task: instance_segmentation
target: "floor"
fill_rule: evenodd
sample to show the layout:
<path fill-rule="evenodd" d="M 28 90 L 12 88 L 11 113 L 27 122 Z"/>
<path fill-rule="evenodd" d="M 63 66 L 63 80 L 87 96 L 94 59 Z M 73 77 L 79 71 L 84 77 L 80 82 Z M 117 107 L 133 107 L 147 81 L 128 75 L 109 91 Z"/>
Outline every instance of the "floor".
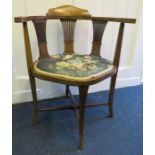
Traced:
<path fill-rule="evenodd" d="M 13 142 L 12 149 L 13 155 L 142 155 L 143 145 L 143 85 L 138 85 L 140 86 L 129 87 L 116 90 L 114 102 L 114 118 L 108 118 L 108 109 L 106 106 L 102 107 L 91 108 L 86 110 L 85 125 L 85 146 L 83 151 L 78 150 L 78 126 L 74 112 L 69 110 L 61 111 L 48 112 L 39 114 L 39 123 L 37 127 L 33 128 L 31 120 L 32 120 L 32 108 L 30 103 L 17 105 L 13 106 L 12 111 L 13 112 L 12 116 L 13 126 L 12 125 Z M 89 94 L 87 101 L 89 102 L 102 101 L 106 101 L 108 93 L 107 91 L 103 91 L 105 92 L 100 92 Z M 43 102 L 39 104 L 43 107 L 50 105 L 60 105 L 69 103 L 69 99 L 62 99 L 60 102 L 56 101 L 52 103 Z M 75 98 L 78 100 L 78 97 Z"/>

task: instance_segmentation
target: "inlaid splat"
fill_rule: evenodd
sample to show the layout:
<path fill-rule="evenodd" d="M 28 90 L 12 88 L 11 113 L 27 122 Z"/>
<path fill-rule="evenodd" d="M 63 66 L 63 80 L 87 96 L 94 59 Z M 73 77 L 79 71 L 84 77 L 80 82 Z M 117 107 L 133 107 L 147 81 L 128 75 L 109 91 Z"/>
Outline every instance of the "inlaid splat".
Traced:
<path fill-rule="evenodd" d="M 93 43 L 92 48 L 91 55 L 95 55 L 100 56 L 100 51 L 102 39 L 103 34 L 106 26 L 107 22 L 103 21 L 93 20 Z"/>
<path fill-rule="evenodd" d="M 74 41 L 74 31 L 76 20 L 61 20 L 63 28 L 64 36 L 64 41 L 65 47 L 64 51 L 65 55 L 66 53 L 70 54 L 68 53 L 74 53 L 74 49 L 73 45 Z"/>
<path fill-rule="evenodd" d="M 39 50 L 40 54 L 40 60 L 41 58 L 45 58 L 49 57 L 47 48 L 46 33 L 46 20 L 33 20 L 33 23 L 35 28 L 38 41 Z"/>

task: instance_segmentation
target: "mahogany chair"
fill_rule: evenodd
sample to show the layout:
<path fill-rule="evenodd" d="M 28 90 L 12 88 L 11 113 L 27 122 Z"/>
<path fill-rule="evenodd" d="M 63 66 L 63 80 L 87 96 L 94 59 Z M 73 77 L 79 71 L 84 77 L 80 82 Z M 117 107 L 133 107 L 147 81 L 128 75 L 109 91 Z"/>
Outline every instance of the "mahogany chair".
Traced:
<path fill-rule="evenodd" d="M 84 116 L 85 108 L 90 107 L 106 105 L 109 107 L 109 116 L 113 118 L 113 99 L 116 80 L 118 70 L 122 44 L 124 28 L 125 23 L 134 23 L 137 21 L 134 19 L 121 18 L 99 17 L 95 17 L 91 16 L 87 10 L 68 5 L 57 7 L 58 8 L 49 9 L 48 13 L 44 16 L 15 17 L 15 22 L 23 24 L 24 37 L 28 71 L 32 91 L 33 103 L 33 125 L 35 126 L 38 121 L 38 113 L 40 112 L 56 110 L 70 109 L 75 110 L 79 123 L 79 133 L 80 149 L 84 148 L 83 147 Z M 61 106 L 44 108 L 40 108 L 38 104 L 37 98 L 35 78 L 54 82 L 59 83 L 66 85 L 66 97 L 71 97 L 73 104 L 69 106 Z M 76 23 L 78 19 L 83 20 L 88 20 L 92 21 L 93 25 L 93 36 L 92 49 L 90 55 L 81 55 L 76 53 L 73 48 L 74 42 L 74 29 Z M 64 33 L 64 54 L 50 55 L 48 53 L 46 35 L 46 24 L 47 20 L 59 20 L 62 24 L 63 29 Z M 103 34 L 108 22 L 119 22 L 120 24 L 116 46 L 115 54 L 113 61 L 107 60 L 101 57 L 100 52 L 101 45 L 102 39 Z M 89 86 L 97 83 L 108 78 L 111 77 L 110 89 L 109 98 L 107 103 L 86 104 L 87 93 Z M 27 23 L 29 21 L 33 22 L 35 29 L 38 41 L 39 51 L 39 56 L 38 60 L 33 61 Z M 71 93 L 69 86 L 78 86 L 79 92 L 80 103 L 76 104 L 73 96 Z"/>

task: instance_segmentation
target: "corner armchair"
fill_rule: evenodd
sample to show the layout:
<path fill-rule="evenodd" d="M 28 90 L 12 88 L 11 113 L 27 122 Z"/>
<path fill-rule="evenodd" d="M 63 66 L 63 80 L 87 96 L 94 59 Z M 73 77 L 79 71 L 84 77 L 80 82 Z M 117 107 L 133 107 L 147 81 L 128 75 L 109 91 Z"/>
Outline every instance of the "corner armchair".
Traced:
<path fill-rule="evenodd" d="M 85 108 L 107 105 L 109 108 L 109 116 L 113 118 L 113 99 L 120 58 L 124 29 L 125 23 L 129 23 L 133 24 L 137 21 L 135 19 L 103 17 L 95 17 L 91 16 L 87 10 L 68 5 L 50 9 L 45 16 L 37 16 L 19 17 L 15 17 L 15 23 L 22 23 L 23 27 L 25 46 L 27 65 L 30 83 L 32 92 L 33 102 L 33 125 L 35 126 L 38 121 L 38 113 L 40 112 L 57 110 L 70 109 L 75 110 L 78 119 L 79 125 L 79 145 L 81 150 L 83 147 L 83 142 L 84 120 Z M 66 85 L 66 92 L 65 97 L 70 97 L 73 103 L 69 106 L 61 106 L 44 108 L 40 108 L 38 103 L 36 89 L 36 85 L 35 80 L 36 78 L 48 81 L 50 81 Z M 74 49 L 74 30 L 77 20 L 87 20 L 92 21 L 93 27 L 93 36 L 92 49 L 90 54 L 78 54 Z M 57 20 L 62 23 L 62 26 L 64 34 L 64 54 L 55 54 L 49 55 L 47 47 L 46 30 L 46 24 L 47 20 Z M 108 60 L 101 57 L 100 52 L 101 45 L 102 39 L 103 34 L 108 22 L 118 22 L 120 23 L 118 35 L 114 57 L 113 61 Z M 86 100 L 89 86 L 97 83 L 108 78 L 111 78 L 109 97 L 107 103 L 86 104 Z M 29 36 L 28 27 L 27 23 L 31 21 L 34 25 L 38 41 L 39 53 L 39 58 L 33 61 L 31 47 Z M 70 86 L 77 86 L 79 89 L 79 93 L 80 103 L 76 104 L 75 100 L 70 90 Z"/>

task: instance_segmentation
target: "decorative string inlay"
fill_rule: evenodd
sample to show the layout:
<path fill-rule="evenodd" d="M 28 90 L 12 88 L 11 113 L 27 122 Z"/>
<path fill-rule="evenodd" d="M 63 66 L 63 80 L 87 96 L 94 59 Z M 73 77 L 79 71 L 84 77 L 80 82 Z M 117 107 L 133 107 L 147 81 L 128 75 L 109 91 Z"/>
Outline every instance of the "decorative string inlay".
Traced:
<path fill-rule="evenodd" d="M 104 32 L 107 22 L 95 20 L 93 20 L 93 41 L 92 50 L 91 54 L 94 55 L 100 56 L 100 50 L 102 38 Z"/>
<path fill-rule="evenodd" d="M 65 49 L 65 53 L 74 53 L 73 47 L 74 37 L 74 31 L 76 20 L 61 20 L 63 28 L 64 36 Z"/>
<path fill-rule="evenodd" d="M 38 40 L 38 42 L 46 42 L 46 20 L 42 20 L 36 21 L 34 20 L 33 22 L 36 32 Z"/>
<path fill-rule="evenodd" d="M 46 38 L 46 20 L 38 20 L 40 21 L 33 20 L 33 22 L 35 29 L 38 40 L 39 51 L 40 53 L 40 58 L 44 58 L 49 57 L 47 49 L 47 45 L 46 41 L 47 43 Z"/>

